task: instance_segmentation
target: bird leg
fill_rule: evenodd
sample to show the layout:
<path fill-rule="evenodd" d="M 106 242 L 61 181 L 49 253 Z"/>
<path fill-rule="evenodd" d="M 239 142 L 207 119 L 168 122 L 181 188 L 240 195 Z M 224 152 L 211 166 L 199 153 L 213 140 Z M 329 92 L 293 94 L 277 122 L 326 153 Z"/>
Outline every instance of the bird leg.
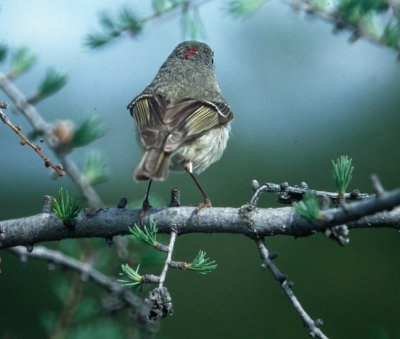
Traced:
<path fill-rule="evenodd" d="M 142 209 L 145 211 L 151 208 L 152 207 L 148 199 L 151 186 L 152 182 L 152 179 L 150 179 L 149 182 L 146 192 L 145 198 L 142 204 Z"/>
<path fill-rule="evenodd" d="M 205 208 L 213 207 L 212 206 L 210 199 L 209 199 L 204 191 L 198 181 L 194 175 L 192 171 L 192 164 L 191 162 L 187 162 L 184 166 L 184 167 L 186 171 L 191 177 L 195 183 L 197 187 L 201 193 L 204 199 L 204 203 L 202 203 L 198 206 L 198 210 Z"/>
<path fill-rule="evenodd" d="M 152 207 L 148 199 L 151 185 L 152 183 L 152 179 L 150 179 L 149 182 L 146 192 L 145 198 L 142 204 L 142 209 L 139 216 L 140 216 L 140 222 L 142 225 L 142 219 L 144 216 L 146 211 Z"/>

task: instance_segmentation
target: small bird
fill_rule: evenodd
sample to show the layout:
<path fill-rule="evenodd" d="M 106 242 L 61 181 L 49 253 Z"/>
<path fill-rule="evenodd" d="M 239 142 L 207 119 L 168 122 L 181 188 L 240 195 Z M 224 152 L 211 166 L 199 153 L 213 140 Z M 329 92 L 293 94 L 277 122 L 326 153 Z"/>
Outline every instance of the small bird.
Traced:
<path fill-rule="evenodd" d="M 186 171 L 191 176 L 204 198 L 204 202 L 198 208 L 211 207 L 211 202 L 200 185 L 193 173 L 199 173 L 221 158 L 229 137 L 230 125 L 233 115 L 220 91 L 216 78 L 213 57 L 213 52 L 207 44 L 195 41 L 186 41 L 179 44 L 168 57 L 159 70 L 154 79 L 144 90 L 129 103 L 128 108 L 137 125 L 138 135 L 144 150 L 144 154 L 133 175 L 135 180 L 139 181 L 150 180 L 143 205 L 143 209 L 151 207 L 148 200 L 149 192 L 152 180 L 163 180 L 167 177 L 168 169 L 175 171 Z"/>

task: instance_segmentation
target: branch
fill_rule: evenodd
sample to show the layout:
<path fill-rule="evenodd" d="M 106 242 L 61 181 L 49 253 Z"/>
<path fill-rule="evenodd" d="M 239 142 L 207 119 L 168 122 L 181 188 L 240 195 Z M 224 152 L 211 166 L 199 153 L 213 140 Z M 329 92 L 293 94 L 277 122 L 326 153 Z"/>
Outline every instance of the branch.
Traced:
<path fill-rule="evenodd" d="M 24 95 L 7 77 L 7 76 L 0 72 L 0 88 L 13 102 L 18 111 L 19 111 L 25 116 L 32 126 L 37 134 L 43 135 L 43 136 L 50 148 L 54 151 L 56 155 L 62 163 L 65 170 L 72 180 L 78 187 L 90 206 L 94 208 L 100 208 L 104 205 L 96 192 L 85 177 L 78 169 L 74 162 L 71 160 L 58 148 L 59 142 L 56 136 L 53 132 L 53 125 L 45 121 L 35 107 L 28 102 Z"/>
<path fill-rule="evenodd" d="M 281 0 L 285 3 L 289 5 L 296 10 L 302 9 L 307 13 L 319 18 L 326 22 L 334 24 L 336 31 L 343 29 L 349 30 L 352 34 L 349 40 L 352 42 L 356 41 L 360 37 L 362 37 L 376 45 L 385 46 L 389 45 L 383 40 L 384 37 L 370 31 L 364 27 L 361 22 L 352 22 L 338 11 L 329 11 L 325 9 L 322 9 L 317 6 L 315 1 L 307 0 Z M 400 53 L 400 46 L 397 40 L 397 44 L 391 44 L 388 46 Z M 399 5 L 391 4 L 391 1 L 387 1 L 388 5 L 394 8 Z"/>
<path fill-rule="evenodd" d="M 163 8 L 154 8 L 154 13 L 146 17 L 139 19 L 134 14 L 128 7 L 123 8 L 118 18 L 112 18 L 106 12 L 100 16 L 100 23 L 102 27 L 102 32 L 95 32 L 86 36 L 86 45 L 92 48 L 103 46 L 112 40 L 122 35 L 122 33 L 127 32 L 132 37 L 138 35 L 142 30 L 144 25 L 154 20 L 163 18 L 174 13 L 180 13 L 183 15 L 187 13 L 190 9 L 196 9 L 211 0 L 186 0 L 184 1 L 175 1 L 165 2 L 161 7 Z M 153 0 L 153 8 L 155 2 Z"/>
<path fill-rule="evenodd" d="M 269 209 L 257 208 L 251 205 L 245 205 L 240 208 L 210 208 L 199 211 L 194 207 L 172 207 L 147 210 L 143 218 L 141 218 L 142 209 L 131 210 L 116 208 L 93 210 L 88 209 L 78 215 L 73 226 L 68 228 L 53 213 L 42 213 L 28 217 L 4 221 L 0 221 L 0 248 L 7 248 L 18 245 L 31 246 L 39 242 L 51 241 L 72 238 L 85 238 L 96 237 L 109 239 L 114 236 L 129 234 L 129 228 L 135 224 L 140 225 L 156 221 L 159 232 L 169 234 L 174 228 L 178 235 L 190 233 L 233 233 L 242 234 L 252 238 L 256 238 L 280 234 L 298 237 L 307 236 L 320 232 L 337 225 L 347 224 L 349 229 L 362 228 L 392 228 L 400 230 L 400 208 L 392 209 L 400 204 L 400 189 L 392 191 L 388 191 L 361 202 L 355 202 L 349 205 L 343 204 L 337 208 L 324 210 L 320 212 L 322 219 L 318 221 L 310 221 L 297 215 L 291 207 Z"/>
<path fill-rule="evenodd" d="M 276 193 L 277 195 L 278 202 L 285 204 L 291 204 L 298 201 L 302 200 L 306 192 L 311 192 L 317 197 L 323 198 L 327 197 L 334 203 L 339 203 L 341 199 L 358 201 L 373 197 L 374 196 L 364 193 L 360 193 L 359 189 L 349 193 L 345 193 L 340 199 L 337 192 L 330 192 L 318 190 L 311 190 L 305 182 L 303 182 L 299 185 L 291 186 L 286 182 L 279 184 L 271 183 L 267 183 L 260 185 L 257 180 L 253 180 L 252 185 L 255 192 L 251 200 L 250 201 L 250 205 L 256 206 L 261 195 L 266 192 L 271 193 Z"/>
<path fill-rule="evenodd" d="M 323 338 L 327 338 L 323 332 L 319 328 L 322 324 L 322 320 L 319 319 L 316 321 L 313 320 L 304 309 L 299 301 L 294 294 L 292 288 L 293 283 L 287 281 L 287 277 L 281 273 L 277 266 L 276 266 L 272 260 L 273 259 L 268 250 L 263 239 L 257 239 L 256 242 L 260 252 L 261 257 L 264 262 L 262 265 L 262 268 L 269 269 L 273 276 L 279 283 L 283 291 L 290 301 L 292 305 L 300 316 L 303 321 L 304 325 L 309 328 L 311 337 Z"/>
<path fill-rule="evenodd" d="M 41 152 L 41 147 L 35 145 L 20 132 L 21 128 L 14 125 L 2 110 L 0 109 L 0 119 L 7 125 L 20 137 L 21 141 L 21 145 L 23 145 L 27 144 L 42 158 L 45 163 L 45 166 L 54 169 L 59 176 L 64 176 L 64 172 L 61 165 L 56 165 L 58 166 L 53 165 L 49 159 Z M 8 108 L 8 105 L 6 103 L 2 102 L 1 104 L 0 102 L 0 108 L 4 108 Z"/>
<path fill-rule="evenodd" d="M 164 264 L 164 266 L 159 278 L 159 284 L 158 288 L 160 289 L 162 288 L 165 281 L 166 275 L 166 274 L 171 263 L 172 254 L 174 247 L 175 242 L 177 237 L 177 232 L 174 230 L 173 229 L 171 233 L 170 242 L 168 248 L 168 252 L 166 260 Z"/>
<path fill-rule="evenodd" d="M 25 248 L 21 246 L 17 246 L 9 249 L 9 251 L 17 255 L 21 260 L 26 261 L 27 257 L 44 260 L 54 264 L 68 268 L 81 274 L 81 279 L 85 281 L 90 280 L 112 294 L 121 298 L 125 305 L 132 309 L 136 315 L 137 321 L 145 326 L 148 322 L 147 313 L 148 315 L 148 308 L 140 299 L 127 289 L 123 287 L 112 279 L 94 269 L 90 264 L 84 263 L 65 255 L 60 252 L 40 246 L 36 247 L 32 252 L 27 252 Z"/>

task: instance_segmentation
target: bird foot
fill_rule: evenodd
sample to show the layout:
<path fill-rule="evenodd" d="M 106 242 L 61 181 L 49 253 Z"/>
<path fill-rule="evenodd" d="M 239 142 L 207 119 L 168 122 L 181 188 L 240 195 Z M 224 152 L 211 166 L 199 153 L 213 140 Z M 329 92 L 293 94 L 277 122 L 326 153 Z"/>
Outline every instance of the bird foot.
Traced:
<path fill-rule="evenodd" d="M 146 212 L 151 208 L 152 208 L 152 206 L 148 200 L 149 199 L 145 199 L 142 204 L 142 210 L 140 212 L 140 216 L 139 214 L 141 224 L 142 224 L 142 220 L 144 217 Z"/>
<path fill-rule="evenodd" d="M 206 198 L 203 203 L 199 204 L 197 208 L 197 212 L 200 212 L 202 209 L 207 208 L 211 208 L 212 206 L 211 201 L 207 198 Z"/>

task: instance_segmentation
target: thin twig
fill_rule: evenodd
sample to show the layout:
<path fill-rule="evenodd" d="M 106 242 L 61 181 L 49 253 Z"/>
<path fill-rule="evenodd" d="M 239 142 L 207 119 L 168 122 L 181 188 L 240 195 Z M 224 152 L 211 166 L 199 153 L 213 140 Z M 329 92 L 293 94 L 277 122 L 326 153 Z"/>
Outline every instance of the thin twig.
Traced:
<path fill-rule="evenodd" d="M 96 270 L 89 264 L 81 262 L 73 258 L 67 256 L 60 252 L 40 246 L 34 248 L 34 250 L 30 253 L 26 251 L 25 247 L 18 246 L 9 249 L 9 251 L 15 254 L 21 258 L 21 260 L 26 260 L 27 257 L 45 260 L 57 265 L 68 268 L 79 273 L 83 279 L 92 281 L 109 292 L 120 297 L 124 303 L 134 311 L 137 316 L 138 323 L 147 324 L 147 308 L 140 299 L 133 294 L 127 289 L 123 287 L 112 279 Z"/>
<path fill-rule="evenodd" d="M 176 230 L 173 229 L 171 233 L 170 241 L 169 243 L 168 250 L 168 254 L 162 271 L 160 275 L 159 282 L 159 288 L 161 289 L 163 286 L 166 276 L 169 266 L 171 262 L 172 254 L 175 242 L 177 237 L 177 233 Z"/>
<path fill-rule="evenodd" d="M 83 295 L 83 283 L 78 274 L 74 274 L 73 278 L 69 285 L 67 294 L 64 298 L 65 302 L 62 309 L 60 313 L 57 321 L 49 337 L 51 339 L 55 339 L 66 338 L 67 333 L 71 326 L 73 319 Z"/>
<path fill-rule="evenodd" d="M 63 165 L 65 171 L 80 190 L 91 208 L 102 208 L 104 205 L 97 193 L 90 184 L 87 179 L 79 170 L 75 163 L 66 156 L 59 148 L 59 142 L 53 131 L 53 125 L 45 121 L 37 109 L 29 103 L 24 95 L 7 77 L 7 76 L 0 72 L 0 88 L 11 100 L 14 104 L 17 110 L 21 112 L 31 124 L 37 134 L 43 135 L 47 143 L 53 150 Z"/>
<path fill-rule="evenodd" d="M 175 12 L 181 11 L 181 13 L 186 13 L 191 7 L 196 9 L 199 7 L 212 0 L 201 0 L 197 1 L 189 0 L 187 1 L 177 2 L 173 2 L 170 6 L 166 8 L 162 11 L 156 11 L 155 13 L 148 16 L 144 17 L 137 22 L 137 26 L 142 26 L 150 22 L 158 19 L 162 19 L 169 15 L 171 15 Z M 131 35 L 135 34 L 131 27 L 129 26 L 120 25 L 120 28 L 115 27 L 110 38 L 110 39 L 116 37 L 120 36 L 122 32 L 127 32 Z M 97 32 L 92 33 L 94 34 L 89 34 L 88 37 L 89 39 L 97 34 Z"/>
<path fill-rule="evenodd" d="M 41 152 L 40 146 L 35 145 L 27 138 L 20 132 L 21 128 L 14 125 L 2 110 L 0 108 L 0 119 L 7 125 L 20 137 L 21 141 L 21 145 L 25 145 L 26 144 L 30 146 L 43 160 L 45 164 L 46 167 L 50 167 L 60 176 L 64 176 L 65 172 L 63 170 L 62 165 L 58 164 L 59 165 L 53 165 L 51 161 Z M 3 108 L 7 108 L 8 107 L 3 105 L 2 104 Z"/>
<path fill-rule="evenodd" d="M 281 184 L 269 183 L 265 183 L 260 186 L 256 180 L 253 180 L 253 187 L 255 191 L 250 201 L 250 205 L 257 206 L 258 201 L 262 194 L 267 192 L 270 193 L 276 193 L 278 198 L 278 202 L 285 204 L 291 204 L 298 201 L 302 200 L 304 195 L 309 191 L 313 193 L 316 197 L 320 197 L 322 198 L 327 197 L 332 200 L 333 203 L 337 203 L 339 200 L 337 192 L 330 192 L 310 189 L 307 184 L 303 182 L 299 185 L 291 186 L 286 182 Z M 343 197 L 346 200 L 352 200 L 356 201 L 363 200 L 375 196 L 370 194 L 364 193 L 360 193 L 357 189 L 349 193 L 345 193 Z"/>
<path fill-rule="evenodd" d="M 322 325 L 322 321 L 320 320 L 315 321 L 310 317 L 294 294 L 291 287 L 292 283 L 288 282 L 286 276 L 283 275 L 278 268 L 274 263 L 271 258 L 268 250 L 263 239 L 258 239 L 256 242 L 260 252 L 261 257 L 263 261 L 262 267 L 265 269 L 269 269 L 273 276 L 279 283 L 284 293 L 288 298 L 298 314 L 299 314 L 302 320 L 304 325 L 310 330 L 310 336 L 325 339 L 328 337 L 320 330 L 318 326 Z"/>
<path fill-rule="evenodd" d="M 385 190 L 377 175 L 373 174 L 375 175 L 371 175 L 371 182 L 373 186 L 374 189 L 379 197 L 383 195 L 385 192 Z"/>
<path fill-rule="evenodd" d="M 338 11 L 329 11 L 321 10 L 315 7 L 311 0 L 280 0 L 289 5 L 293 8 L 297 10 L 302 9 L 307 13 L 319 18 L 327 22 L 335 24 L 336 29 L 346 29 L 353 33 L 351 34 L 350 41 L 352 42 L 361 36 L 367 40 L 377 45 L 386 45 L 380 38 L 380 37 L 374 34 L 367 31 L 361 26 L 344 19 Z M 390 46 L 398 52 L 400 52 L 400 45 L 392 45 Z"/>

